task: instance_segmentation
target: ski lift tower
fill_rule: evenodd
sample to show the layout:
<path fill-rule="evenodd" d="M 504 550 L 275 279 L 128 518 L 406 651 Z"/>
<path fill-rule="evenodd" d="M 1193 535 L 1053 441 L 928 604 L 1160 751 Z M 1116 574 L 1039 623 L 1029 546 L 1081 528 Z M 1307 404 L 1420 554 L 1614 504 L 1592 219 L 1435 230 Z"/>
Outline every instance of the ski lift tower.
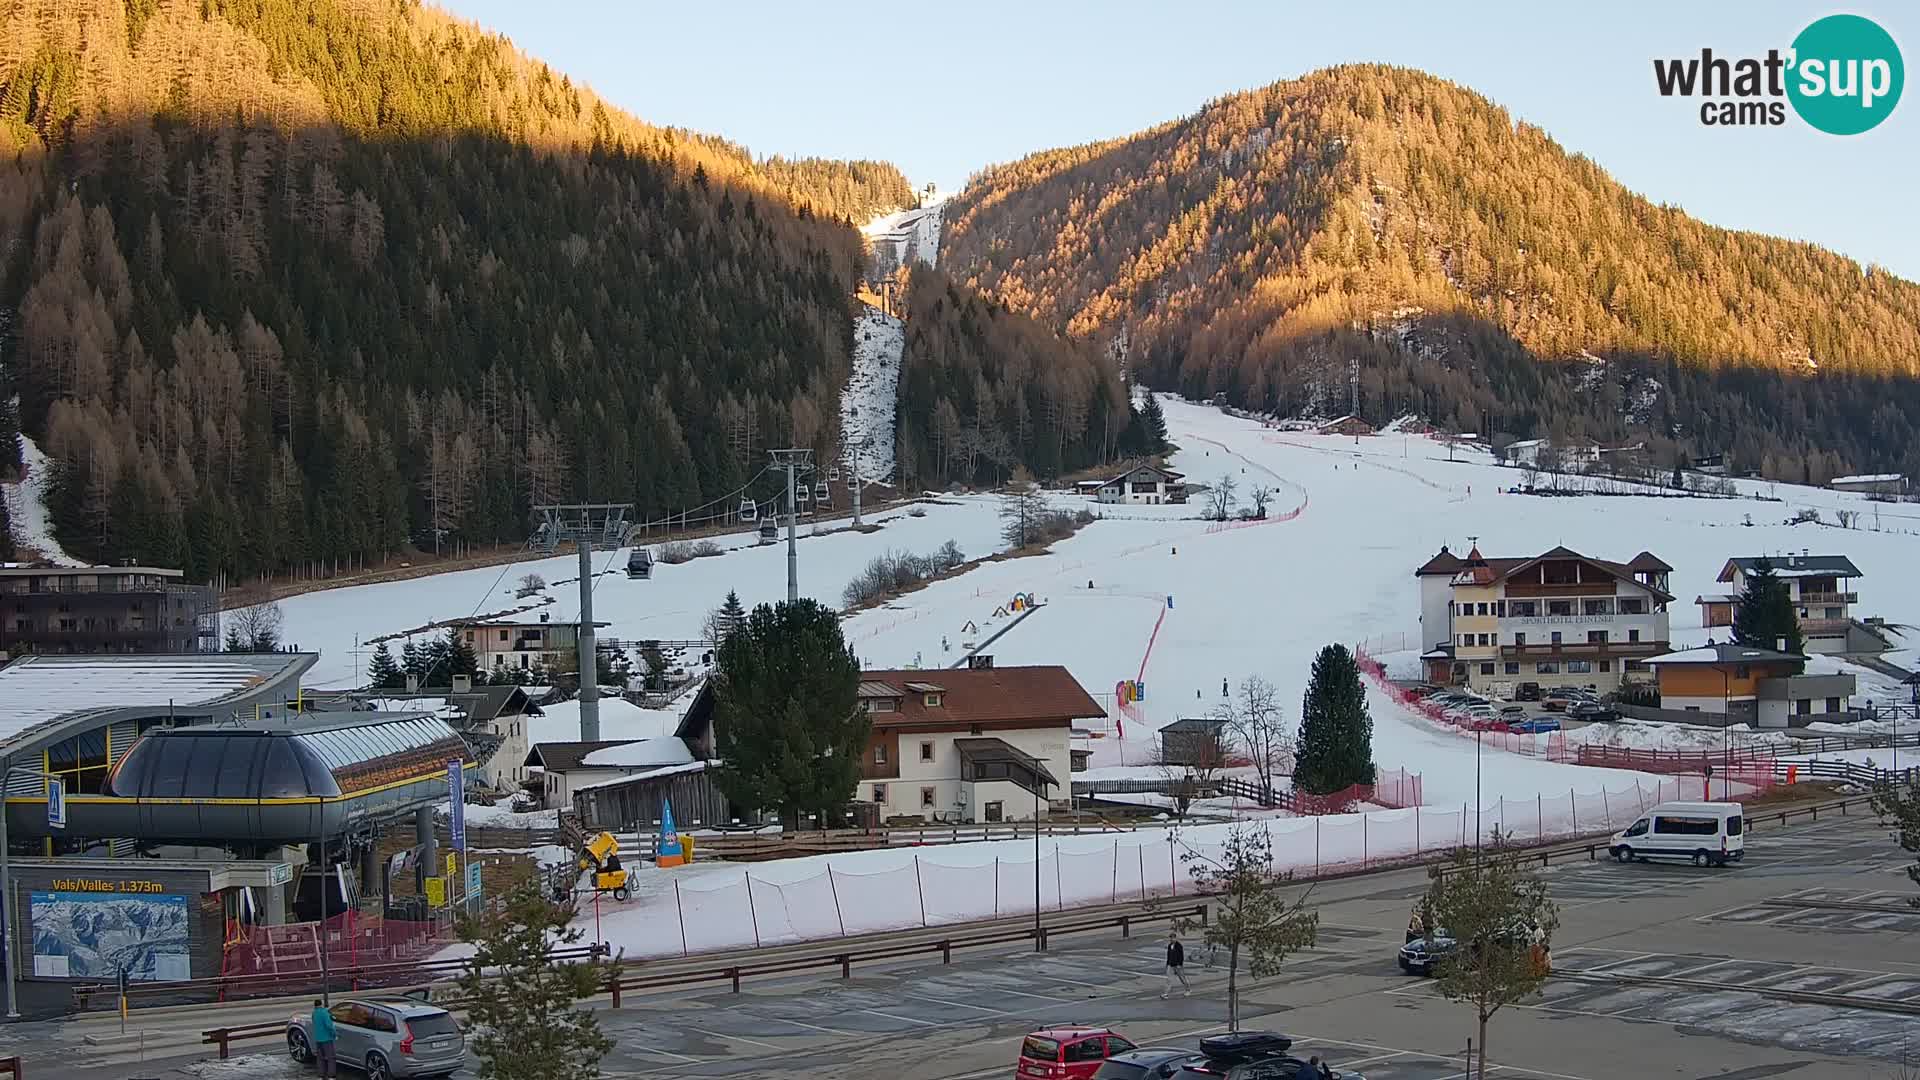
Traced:
<path fill-rule="evenodd" d="M 788 448 L 769 451 L 774 464 L 785 468 L 786 482 L 787 533 L 787 599 L 791 602 L 798 599 L 796 531 L 797 521 L 796 478 L 813 472 L 813 451 L 809 449 Z"/>
<path fill-rule="evenodd" d="M 551 546 L 570 540 L 576 544 L 579 564 L 579 623 L 577 631 L 581 741 L 600 741 L 599 695 L 592 595 L 593 587 L 592 552 L 595 544 L 612 549 L 623 542 L 627 528 L 626 516 L 633 504 L 583 504 L 540 505 L 534 508 L 542 517 L 541 534 Z"/>

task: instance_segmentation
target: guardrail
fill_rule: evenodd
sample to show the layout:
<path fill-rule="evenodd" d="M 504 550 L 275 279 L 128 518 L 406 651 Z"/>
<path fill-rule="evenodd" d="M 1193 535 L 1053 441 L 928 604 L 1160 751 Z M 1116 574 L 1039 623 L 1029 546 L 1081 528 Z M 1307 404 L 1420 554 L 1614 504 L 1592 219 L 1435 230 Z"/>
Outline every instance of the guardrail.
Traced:
<path fill-rule="evenodd" d="M 1816 821 L 1821 813 L 1847 815 L 1851 809 L 1872 810 L 1872 796 L 1856 796 L 1771 812 L 1749 813 L 1745 820 L 1749 831 L 1761 823 L 1770 821 L 1777 827 L 1784 827 L 1789 819 L 1804 816 Z M 1538 862 L 1543 867 L 1554 861 L 1585 855 L 1589 861 L 1597 861 L 1601 853 L 1609 849 L 1610 832 L 1582 840 L 1531 848 L 1509 850 L 1520 855 L 1523 863 Z M 1432 876 L 1443 876 L 1452 871 L 1446 863 L 1432 864 Z"/>
<path fill-rule="evenodd" d="M 1810 778 L 1836 780 L 1864 787 L 1874 787 L 1884 783 L 1914 782 L 1920 779 L 1920 765 L 1897 771 L 1844 761 L 1777 761 L 1774 765 L 1775 777 L 1785 783 L 1790 776 L 1794 782 Z"/>
<path fill-rule="evenodd" d="M 739 993 L 743 978 L 838 967 L 842 979 L 849 979 L 855 964 L 936 953 L 948 964 L 955 950 L 1033 940 L 1037 951 L 1047 951 L 1051 937 L 1117 927 L 1129 938 L 1135 924 L 1194 918 L 1204 927 L 1209 916 L 1206 903 L 1163 910 L 1148 910 L 1108 917 L 944 937 L 935 940 L 857 950 L 841 950 L 819 955 L 663 975 L 624 978 L 618 968 L 604 989 L 610 994 L 612 1007 L 620 1008 L 624 992 L 727 981 L 732 992 Z"/>
<path fill-rule="evenodd" d="M 469 965 L 466 959 L 426 960 L 338 968 L 323 974 L 317 970 L 213 977 L 161 983 L 128 985 L 129 1006 L 156 999 L 179 998 L 182 1003 L 224 1002 L 249 997 L 278 997 L 298 992 L 341 991 L 350 993 L 371 988 L 390 990 L 430 984 L 464 972 Z M 73 1012 L 117 1008 L 118 996 L 112 984 L 90 983 L 73 986 Z M 555 949 L 549 955 L 558 962 L 603 957 L 609 950 L 602 944 Z"/>

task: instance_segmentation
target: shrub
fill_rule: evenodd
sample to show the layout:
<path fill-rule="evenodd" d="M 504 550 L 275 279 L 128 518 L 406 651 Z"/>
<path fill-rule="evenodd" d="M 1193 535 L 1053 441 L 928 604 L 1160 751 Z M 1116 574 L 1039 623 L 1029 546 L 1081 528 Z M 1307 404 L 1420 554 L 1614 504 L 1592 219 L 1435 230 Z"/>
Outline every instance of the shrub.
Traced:
<path fill-rule="evenodd" d="M 710 540 L 692 541 L 681 540 L 665 543 L 655 550 L 657 561 L 671 565 L 683 564 L 696 558 L 721 555 L 725 551 L 715 542 Z"/>
<path fill-rule="evenodd" d="M 897 594 L 955 567 L 965 561 L 963 551 L 950 539 L 932 554 L 924 555 L 890 551 L 872 559 L 863 570 L 850 581 L 843 592 L 843 602 L 849 608 Z"/>

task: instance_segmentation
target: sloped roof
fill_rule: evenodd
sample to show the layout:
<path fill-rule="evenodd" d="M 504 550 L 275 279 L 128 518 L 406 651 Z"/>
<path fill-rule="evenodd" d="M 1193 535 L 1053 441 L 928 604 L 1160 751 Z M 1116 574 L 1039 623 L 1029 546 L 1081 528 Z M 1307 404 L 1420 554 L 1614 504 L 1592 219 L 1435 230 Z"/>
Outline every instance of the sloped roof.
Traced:
<path fill-rule="evenodd" d="M 1439 552 L 1415 570 L 1415 576 L 1446 575 L 1450 576 L 1456 573 L 1464 566 L 1464 562 L 1450 551 L 1444 544 Z"/>
<path fill-rule="evenodd" d="M 1664 572 L 1671 572 L 1674 568 L 1650 552 L 1643 550 L 1626 564 L 1627 568 L 1637 572 L 1645 571 Z"/>
<path fill-rule="evenodd" d="M 318 658 L 314 653 L 223 654 L 22 656 L 0 669 L 0 748 L 33 730 L 94 714 L 141 708 L 171 708 L 188 713 L 204 713 L 262 692 L 278 690 L 291 697 L 300 677 Z"/>
<path fill-rule="evenodd" d="M 530 749 L 524 765 L 541 767 L 550 772 L 566 771 L 583 767 L 584 759 L 593 752 L 627 745 L 640 740 L 599 740 L 594 741 L 550 742 L 537 744 Z"/>
<path fill-rule="evenodd" d="M 1125 471 L 1106 480 L 1102 484 L 1115 484 L 1128 479 L 1142 472 L 1149 472 L 1154 473 L 1167 480 L 1178 480 L 1183 478 L 1185 474 L 1151 465 L 1140 465 Z"/>
<path fill-rule="evenodd" d="M 999 738 L 987 737 L 955 738 L 954 746 L 963 759 L 971 763 L 998 762 L 1018 765 L 1030 771 L 1048 784 L 1057 785 L 1058 781 L 1042 761 Z"/>
<path fill-rule="evenodd" d="M 589 752 L 581 758 L 581 764 L 586 767 L 652 768 L 691 763 L 695 758 L 684 740 L 671 735 L 622 743 Z"/>
<path fill-rule="evenodd" d="M 1819 556 L 1786 554 L 1781 556 L 1737 557 L 1729 559 L 1717 579 L 1722 582 L 1732 582 L 1736 567 L 1741 575 L 1750 575 L 1763 559 L 1770 563 L 1776 575 L 1781 577 L 1828 576 L 1863 577 L 1862 573 L 1848 557 L 1839 555 L 1825 555 Z"/>
<path fill-rule="evenodd" d="M 1560 544 L 1540 555 L 1524 558 L 1478 558 L 1478 547 L 1469 553 L 1469 558 L 1455 578 L 1458 584 L 1489 584 L 1509 578 L 1520 571 L 1540 562 L 1551 560 L 1577 560 L 1599 568 L 1616 577 L 1639 585 L 1665 601 L 1671 601 L 1675 598 L 1665 591 L 1635 580 L 1635 574 L 1663 567 L 1670 572 L 1670 567 L 1649 552 L 1643 552 L 1630 563 L 1622 563 L 1586 556 Z"/>
<path fill-rule="evenodd" d="M 1648 658 L 1645 663 L 1656 665 L 1706 665 L 1804 661 L 1806 656 L 1729 643 L 1718 643 Z"/>
<path fill-rule="evenodd" d="M 1020 721 L 1050 723 L 1104 717 L 1106 713 L 1064 667 L 1056 665 L 943 670 L 939 676 L 944 687 L 940 706 L 928 707 L 922 696 L 903 696 L 898 712 L 873 714 L 875 727 L 902 727 Z M 900 687 L 919 682 L 925 672 L 914 670 L 863 671 L 862 680 Z"/>

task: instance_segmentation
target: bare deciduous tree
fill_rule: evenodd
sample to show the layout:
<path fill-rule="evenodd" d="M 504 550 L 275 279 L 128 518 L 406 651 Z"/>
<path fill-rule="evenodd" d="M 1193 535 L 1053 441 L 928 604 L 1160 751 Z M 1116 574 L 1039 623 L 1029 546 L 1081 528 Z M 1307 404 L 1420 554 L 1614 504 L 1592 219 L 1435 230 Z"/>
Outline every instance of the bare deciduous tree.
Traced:
<path fill-rule="evenodd" d="M 1236 494 L 1237 484 L 1232 474 L 1222 474 L 1209 493 L 1210 517 L 1216 520 L 1227 520 L 1236 504 Z"/>
<path fill-rule="evenodd" d="M 1219 708 L 1217 715 L 1225 721 L 1237 744 L 1248 753 L 1262 788 L 1272 790 L 1275 776 L 1290 768 L 1294 749 L 1293 731 L 1287 725 L 1276 687 L 1261 676 L 1253 675 L 1242 680 L 1234 697 Z"/>
<path fill-rule="evenodd" d="M 269 601 L 226 613 L 225 648 L 227 652 L 271 652 L 278 648 L 283 618 L 277 602 Z"/>
<path fill-rule="evenodd" d="M 1255 484 L 1249 491 L 1249 496 L 1253 503 L 1256 518 L 1265 519 L 1268 506 L 1274 494 L 1274 488 L 1263 484 Z"/>

